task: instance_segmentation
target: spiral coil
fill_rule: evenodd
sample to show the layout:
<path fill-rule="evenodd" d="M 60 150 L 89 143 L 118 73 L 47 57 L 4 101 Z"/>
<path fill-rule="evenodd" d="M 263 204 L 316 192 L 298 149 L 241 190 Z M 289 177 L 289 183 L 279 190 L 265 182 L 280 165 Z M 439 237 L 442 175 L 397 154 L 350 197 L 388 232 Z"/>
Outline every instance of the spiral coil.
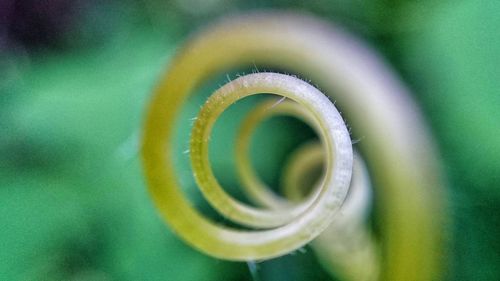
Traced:
<path fill-rule="evenodd" d="M 326 94 L 332 96 L 348 118 L 354 133 L 365 137 L 360 148 L 374 182 L 379 209 L 381 250 L 380 280 L 434 280 L 439 277 L 440 259 L 436 251 L 441 248 L 442 206 L 440 188 L 442 184 L 432 143 L 420 115 L 406 91 L 375 55 L 347 34 L 327 24 L 307 16 L 270 12 L 238 17 L 224 21 L 191 38 L 171 63 L 171 67 L 160 83 L 149 107 L 142 145 L 143 162 L 150 192 L 162 216 L 178 235 L 194 247 L 212 256 L 234 260 L 252 260 L 269 258 L 285 254 L 303 245 L 319 235 L 333 221 L 347 194 L 352 170 L 352 150 L 349 135 L 341 117 L 331 102 L 312 86 L 299 79 L 281 74 L 259 73 L 245 76 L 228 83 L 215 92 L 203 107 L 193 128 L 190 153 L 197 183 L 210 203 L 225 216 L 257 230 L 240 230 L 217 225 L 192 208 L 180 189 L 180 185 L 174 171 L 172 143 L 175 121 L 188 96 L 200 85 L 216 73 L 249 65 L 265 65 L 300 74 L 319 84 Z M 246 96 L 260 93 L 274 93 L 293 100 L 302 107 L 297 114 L 318 131 L 325 153 L 325 176 L 321 185 L 303 203 L 291 204 L 275 198 L 261 186 L 254 190 L 255 180 L 245 167 L 245 160 L 239 160 L 240 173 L 246 175 L 248 192 L 257 202 L 269 209 L 264 210 L 241 204 L 228 196 L 211 173 L 207 155 L 209 134 L 217 116 L 235 101 Z M 240 148 L 245 151 L 244 141 Z"/>

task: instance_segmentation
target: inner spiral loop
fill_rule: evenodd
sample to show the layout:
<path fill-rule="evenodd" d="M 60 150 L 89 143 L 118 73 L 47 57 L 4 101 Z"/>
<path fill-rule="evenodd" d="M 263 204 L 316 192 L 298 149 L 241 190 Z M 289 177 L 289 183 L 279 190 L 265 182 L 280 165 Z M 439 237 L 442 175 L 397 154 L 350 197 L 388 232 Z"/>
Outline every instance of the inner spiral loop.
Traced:
<path fill-rule="evenodd" d="M 307 201 L 300 204 L 296 202 L 290 202 L 288 197 L 283 198 L 272 191 L 273 190 L 260 180 L 253 168 L 249 157 L 250 151 L 250 143 L 251 137 L 258 125 L 266 119 L 278 115 L 285 115 L 295 117 L 310 126 L 318 134 L 320 129 L 317 125 L 312 115 L 299 104 L 290 100 L 272 98 L 256 106 L 252 111 L 247 114 L 240 127 L 236 137 L 235 150 L 237 172 L 241 179 L 244 189 L 249 197 L 255 203 L 266 207 L 270 209 L 287 209 L 288 212 L 301 213 L 307 207 L 317 194 L 313 193 Z M 323 150 L 321 144 L 319 149 Z"/>
<path fill-rule="evenodd" d="M 238 223 L 256 228 L 271 228 L 281 226 L 289 223 L 298 217 L 314 205 L 324 200 L 328 203 L 323 207 L 337 209 L 347 194 L 352 166 L 352 152 L 348 135 L 339 113 L 322 93 L 302 80 L 291 76 L 274 73 L 257 73 L 241 77 L 228 83 L 215 92 L 207 101 L 200 111 L 192 130 L 190 152 L 192 166 L 196 182 L 206 198 L 216 210 L 226 217 Z M 208 145 L 210 133 L 215 122 L 222 112 L 235 102 L 243 97 L 262 93 L 270 93 L 280 95 L 296 102 L 295 106 L 288 102 L 279 107 L 284 111 L 296 114 L 315 127 L 325 147 L 327 157 L 325 178 L 324 183 L 315 196 L 312 196 L 302 204 L 284 209 L 263 209 L 250 206 L 236 200 L 226 193 L 213 174 L 208 158 Z M 333 126 L 342 125 L 343 129 Z M 342 134 L 339 130 L 343 130 Z"/>

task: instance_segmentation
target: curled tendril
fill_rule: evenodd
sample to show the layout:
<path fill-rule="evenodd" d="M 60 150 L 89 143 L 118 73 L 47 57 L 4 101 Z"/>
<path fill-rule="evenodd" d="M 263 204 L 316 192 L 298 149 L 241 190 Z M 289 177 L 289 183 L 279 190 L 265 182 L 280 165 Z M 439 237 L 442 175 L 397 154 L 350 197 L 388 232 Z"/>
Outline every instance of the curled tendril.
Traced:
<path fill-rule="evenodd" d="M 252 260 L 269 258 L 288 253 L 320 235 L 313 245 L 317 245 L 319 255 L 327 267 L 339 267 L 346 270 L 344 276 L 352 280 L 439 280 L 442 221 L 442 183 L 432 143 L 418 111 L 406 91 L 374 54 L 343 32 L 311 17 L 272 12 L 242 16 L 224 21 L 191 38 L 174 59 L 168 72 L 159 84 L 149 108 L 142 146 L 143 162 L 150 192 L 161 214 L 178 235 L 194 247 L 212 256 L 234 260 Z M 317 131 L 322 143 L 311 149 L 322 149 L 322 159 L 314 158 L 312 152 L 302 154 L 315 159 L 305 161 L 305 156 L 296 156 L 285 174 L 285 193 L 300 198 L 297 186 L 286 182 L 302 175 L 309 166 L 320 161 L 324 166 L 324 177 L 312 193 L 299 204 L 277 197 L 255 176 L 246 158 L 249 136 L 255 125 L 270 114 L 257 110 L 244 122 L 236 148 L 238 168 L 249 196 L 264 208 L 251 207 L 235 200 L 225 193 L 211 172 L 207 154 L 209 136 L 214 122 L 225 109 L 238 99 L 258 93 L 272 93 L 291 99 L 268 111 L 272 114 L 291 114 L 302 119 Z M 260 73 L 245 76 L 228 83 L 215 92 L 204 105 L 193 128 L 190 152 L 195 178 L 208 201 L 225 216 L 254 230 L 242 230 L 217 225 L 192 207 L 182 192 L 174 167 L 172 142 L 175 122 L 186 99 L 203 83 L 218 73 L 251 65 L 267 66 L 299 74 L 319 84 L 327 95 L 332 96 L 348 118 L 354 134 L 364 138 L 359 147 L 367 165 L 374 186 L 379 228 L 380 252 L 364 222 L 368 203 L 350 209 L 359 181 L 366 187 L 369 183 L 361 161 L 355 161 L 353 185 L 348 193 L 353 161 L 351 143 L 342 119 L 331 102 L 312 86 L 296 78 L 280 74 Z M 352 239 L 359 245 L 367 245 L 368 252 L 352 248 L 346 253 L 334 248 L 321 252 L 335 241 Z M 366 279 L 352 273 L 366 265 L 370 265 Z M 350 262 L 332 262 L 340 258 Z"/>

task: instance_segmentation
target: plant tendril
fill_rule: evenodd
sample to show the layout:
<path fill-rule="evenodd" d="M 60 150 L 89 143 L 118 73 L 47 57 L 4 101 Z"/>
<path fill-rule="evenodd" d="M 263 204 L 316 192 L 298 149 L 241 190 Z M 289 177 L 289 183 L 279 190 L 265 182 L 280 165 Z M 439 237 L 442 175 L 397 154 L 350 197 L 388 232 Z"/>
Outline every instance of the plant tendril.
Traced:
<path fill-rule="evenodd" d="M 159 84 L 149 107 L 142 144 L 143 163 L 150 193 L 162 217 L 179 236 L 193 247 L 209 255 L 228 260 L 251 261 L 266 259 L 293 252 L 317 237 L 312 244 L 323 265 L 346 280 L 440 280 L 444 198 L 441 192 L 443 183 L 431 137 L 416 106 L 407 91 L 375 54 L 361 43 L 336 27 L 311 17 L 285 13 L 269 12 L 234 17 L 208 28 L 190 39 L 172 61 L 170 68 Z M 189 153 L 196 183 L 209 203 L 224 217 L 248 229 L 218 225 L 195 209 L 183 193 L 173 160 L 175 154 L 172 145 L 176 121 L 189 96 L 212 77 L 229 70 L 249 66 L 284 70 L 320 84 L 323 92 L 293 76 L 268 72 L 244 75 L 226 83 L 211 95 L 201 109 L 192 126 Z M 283 183 L 285 197 L 278 196 L 256 176 L 248 160 L 250 136 L 259 122 L 273 115 L 291 115 L 302 120 L 314 129 L 319 137 L 320 142 L 305 144 L 293 154 L 285 168 Z M 258 207 L 240 202 L 226 193 L 213 174 L 208 157 L 209 140 L 212 128 L 218 117 L 237 100 L 256 94 L 274 94 L 282 97 L 268 100 L 251 111 L 240 128 L 235 148 L 237 169 L 247 195 Z M 349 132 L 340 114 L 328 97 L 333 98 L 348 120 L 354 135 L 364 137 L 354 158 Z M 297 185 L 315 167 L 323 167 L 323 175 L 312 188 Z M 376 236 L 367 223 L 372 197 L 376 204 L 377 222 L 380 226 Z"/>

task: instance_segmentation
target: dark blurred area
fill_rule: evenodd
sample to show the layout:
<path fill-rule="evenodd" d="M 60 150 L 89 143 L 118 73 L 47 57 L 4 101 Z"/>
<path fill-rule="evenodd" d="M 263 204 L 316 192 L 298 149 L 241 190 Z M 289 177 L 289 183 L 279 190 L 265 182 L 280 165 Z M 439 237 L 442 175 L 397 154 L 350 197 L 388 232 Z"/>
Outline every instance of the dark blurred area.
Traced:
<path fill-rule="evenodd" d="M 147 193 L 140 164 L 138 149 L 144 113 L 153 88 L 175 52 L 191 33 L 223 16 L 260 9 L 280 9 L 306 12 L 326 19 L 345 28 L 365 40 L 386 59 L 412 91 L 430 126 L 439 147 L 448 182 L 451 222 L 447 276 L 449 280 L 500 280 L 500 92 L 500 2 L 495 0 L 479 1 L 468 0 L 452 1 L 355 0 L 313 1 L 144 0 L 140 1 L 0 0 L 0 280 L 258 280 L 251 270 L 256 264 L 234 263 L 213 259 L 195 251 L 179 240 L 160 219 Z M 329 280 L 307 247 L 305 251 L 257 264 L 259 280 Z"/>

